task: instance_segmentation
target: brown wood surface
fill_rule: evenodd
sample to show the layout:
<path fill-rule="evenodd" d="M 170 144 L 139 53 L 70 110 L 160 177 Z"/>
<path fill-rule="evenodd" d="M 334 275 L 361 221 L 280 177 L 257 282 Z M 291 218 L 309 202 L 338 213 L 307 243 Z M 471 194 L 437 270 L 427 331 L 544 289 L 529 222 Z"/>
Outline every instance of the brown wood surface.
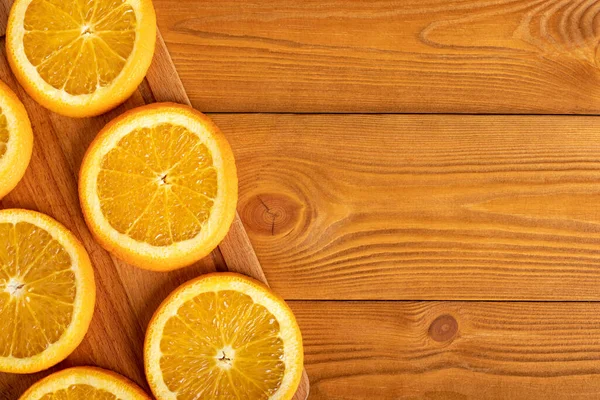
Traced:
<path fill-rule="evenodd" d="M 239 166 L 241 199 L 238 210 L 271 285 L 292 302 L 304 335 L 312 399 L 493 400 L 600 399 L 600 369 L 598 303 L 567 300 L 598 300 L 599 219 L 598 204 L 600 122 L 594 117 L 401 115 L 295 115 L 291 113 L 417 113 L 598 114 L 600 107 L 598 56 L 600 2 L 592 0 L 415 0 L 393 1 L 330 0 L 262 0 L 256 1 L 156 0 L 158 21 L 193 105 L 203 110 L 222 113 L 274 112 L 291 114 L 212 114 L 232 142 Z M 349 301 L 356 300 L 510 300 L 515 302 L 389 301 Z M 533 299 L 553 302 L 520 302 Z"/>
<path fill-rule="evenodd" d="M 291 302 L 306 340 L 306 364 L 311 380 L 311 399 L 378 400 L 592 400 L 600 398 L 600 306 L 596 303 L 412 302 Z"/>
<path fill-rule="evenodd" d="M 303 332 L 312 399 L 489 400 L 600 399 L 600 273 L 600 157 L 600 119 L 586 116 L 325 115 L 296 113 L 554 113 L 597 114 L 600 110 L 600 73 L 597 65 L 600 3 L 592 0 L 414 0 L 392 1 L 330 0 L 320 1 L 260 0 L 254 1 L 154 0 L 160 27 L 183 83 L 173 79 L 170 64 L 156 63 L 138 92 L 121 109 L 89 122 L 69 122 L 25 100 L 45 138 L 43 147 L 36 145 L 32 166 L 23 182 L 0 206 L 24 206 L 48 213 L 75 231 L 88 248 L 95 265 L 101 300 L 88 338 L 73 356 L 56 368 L 92 363 L 121 372 L 145 386 L 140 368 L 141 339 L 150 314 L 172 288 L 200 273 L 231 267 L 243 272 L 260 262 L 272 287 L 290 301 Z M 93 242 L 79 214 L 74 181 L 83 152 L 101 126 L 124 109 L 161 98 L 186 103 L 183 86 L 198 110 L 208 111 L 232 143 L 240 172 L 240 217 L 220 251 L 190 268 L 165 275 L 134 269 L 110 257 Z M 0 399 L 13 400 L 36 376 L 0 375 Z M 0 56 L 0 77 L 23 94 L 7 71 L 4 58 Z M 242 255 L 253 245 L 258 257 Z M 284 114 L 243 114 L 239 112 L 275 112 Z"/>
<path fill-rule="evenodd" d="M 577 116 L 348 115 L 220 114 L 212 116 L 230 139 L 237 160 L 240 179 L 240 198 L 238 210 L 272 286 L 287 299 L 368 299 L 600 300 L 600 118 Z"/>
<path fill-rule="evenodd" d="M 596 0 L 307 0 L 270 0 L 250 1 L 228 0 L 155 0 L 160 27 L 193 104 L 204 111 L 233 112 L 355 112 L 548 113 L 598 113 L 600 109 L 600 74 L 598 67 L 600 32 L 598 25 L 600 5 Z"/>
<path fill-rule="evenodd" d="M 34 151 L 30 165 L 24 178 L 14 191 L 0 201 L 0 208 L 24 208 L 36 210 L 52 216 L 76 234 L 86 247 L 95 268 L 97 299 L 94 317 L 86 338 L 76 351 L 63 362 L 47 371 L 30 375 L 0 374 L 0 399 L 15 399 L 34 382 L 54 371 L 73 365 L 95 365 L 121 373 L 147 389 L 143 371 L 142 349 L 145 329 L 154 311 L 163 299 L 180 284 L 203 273 L 214 271 L 227 271 L 240 272 L 267 283 L 252 247 L 237 216 L 233 228 L 225 239 L 223 251 L 216 249 L 212 255 L 185 269 L 167 273 L 151 272 L 132 267 L 112 256 L 93 241 L 81 214 L 77 194 L 77 175 L 85 151 L 99 130 L 110 120 L 128 109 L 154 101 L 174 101 L 190 104 L 159 32 L 154 60 L 146 79 L 135 94 L 122 106 L 100 117 L 77 120 L 57 115 L 48 111 L 33 101 L 18 84 L 10 71 L 6 58 L 4 38 L 0 39 L 0 79 L 11 87 L 22 100 L 29 114 L 35 137 Z M 300 387 L 294 399 L 305 400 L 310 386 L 305 372 Z M 11 1 L 5 0 L 0 10 L 0 19 L 5 21 L 7 6 Z"/>

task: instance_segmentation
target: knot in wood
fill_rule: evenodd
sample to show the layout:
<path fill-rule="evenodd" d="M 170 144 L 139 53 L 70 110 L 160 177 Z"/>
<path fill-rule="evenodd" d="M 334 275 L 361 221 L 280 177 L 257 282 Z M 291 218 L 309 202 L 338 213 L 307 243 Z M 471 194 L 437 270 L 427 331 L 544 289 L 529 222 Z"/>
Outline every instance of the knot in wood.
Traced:
<path fill-rule="evenodd" d="M 456 335 L 458 331 L 458 324 L 455 318 L 450 315 L 442 315 L 435 319 L 431 324 L 429 330 L 429 334 L 431 338 L 435 341 L 440 342 L 446 342 L 452 340 Z"/>
<path fill-rule="evenodd" d="M 252 231 L 266 235 L 274 236 L 290 232 L 296 225 L 301 215 L 302 204 L 290 197 L 282 194 L 261 194 L 250 199 L 242 210 L 242 217 L 247 228 Z"/>

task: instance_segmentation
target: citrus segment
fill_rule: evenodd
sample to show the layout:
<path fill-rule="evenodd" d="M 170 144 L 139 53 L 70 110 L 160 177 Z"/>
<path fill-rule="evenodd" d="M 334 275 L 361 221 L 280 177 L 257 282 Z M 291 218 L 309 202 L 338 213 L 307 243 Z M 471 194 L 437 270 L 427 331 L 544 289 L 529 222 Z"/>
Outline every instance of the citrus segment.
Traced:
<path fill-rule="evenodd" d="M 227 273 L 203 276 L 180 287 L 161 305 L 153 317 L 148 329 L 145 346 L 145 365 L 150 385 L 157 399 L 210 399 L 219 397 L 235 399 L 290 399 L 294 394 L 301 378 L 303 361 L 301 335 L 293 315 L 285 302 L 259 283 L 240 275 Z"/>
<path fill-rule="evenodd" d="M 22 373 L 33 372 L 48 368 L 65 358 L 79 344 L 86 332 L 93 312 L 95 297 L 95 287 L 89 258 L 80 244 L 66 229 L 50 218 L 35 212 L 20 210 L 2 210 L 0 214 L 0 319 L 4 325 L 0 333 L 0 371 Z"/>
<path fill-rule="evenodd" d="M 55 88 L 63 90 L 71 95 L 89 94 L 94 92 L 98 86 L 105 86 L 111 83 L 122 70 L 133 49 L 135 41 L 136 17 L 132 7 L 123 0 L 109 2 L 96 0 L 94 6 L 82 11 L 76 2 L 63 1 L 33 0 L 27 9 L 24 21 L 25 32 L 23 42 L 25 54 L 31 63 L 36 68 L 42 79 Z M 107 7 L 108 3 L 113 3 L 115 8 Z"/>
<path fill-rule="evenodd" d="M 129 380 L 113 372 L 92 367 L 76 367 L 57 372 L 36 383 L 25 393 L 21 396 L 20 400 L 134 400 L 151 400 L 142 390 Z"/>
<path fill-rule="evenodd" d="M 8 130 L 6 116 L 0 110 L 0 159 L 6 152 L 9 139 L 9 135 Z"/>
<path fill-rule="evenodd" d="M 137 109 L 119 118 L 104 129 L 90 148 L 83 160 L 80 183 L 80 196 L 85 217 L 92 231 L 106 247 L 134 265 L 151 269 L 172 269 L 187 265 L 210 253 L 226 234 L 235 214 L 237 198 L 237 178 L 231 149 L 223 136 L 207 117 L 188 107 L 172 104 L 157 104 Z"/>
<path fill-rule="evenodd" d="M 43 105 L 59 113 L 71 116 L 86 116 L 98 114 L 113 107 L 127 98 L 140 83 L 150 64 L 153 54 L 156 33 L 154 9 L 150 0 L 17 0 L 11 11 L 7 33 L 7 41 L 9 61 L 18 79 L 33 97 Z"/>
<path fill-rule="evenodd" d="M 120 140 L 116 147 L 108 152 L 103 162 L 98 179 L 98 194 L 103 214 L 114 228 L 136 240 L 156 246 L 165 246 L 195 237 L 209 217 L 217 192 L 216 174 L 208 148 L 202 144 L 197 136 L 184 127 L 162 124 L 157 126 L 133 131 Z M 130 208 L 130 213 L 122 212 L 124 203 L 131 201 L 140 205 Z M 170 229 L 181 222 L 187 225 L 181 229 Z M 131 165 L 139 167 L 137 174 L 130 169 Z M 130 191 L 123 192 L 123 188 L 130 188 Z M 134 158 L 133 163 L 128 157 Z"/>
<path fill-rule="evenodd" d="M 18 98 L 7 85 L 0 81 L 0 198 L 3 197 L 15 187 L 22 178 L 27 168 L 32 154 L 33 142 L 33 135 L 29 119 L 26 111 L 23 105 Z"/>

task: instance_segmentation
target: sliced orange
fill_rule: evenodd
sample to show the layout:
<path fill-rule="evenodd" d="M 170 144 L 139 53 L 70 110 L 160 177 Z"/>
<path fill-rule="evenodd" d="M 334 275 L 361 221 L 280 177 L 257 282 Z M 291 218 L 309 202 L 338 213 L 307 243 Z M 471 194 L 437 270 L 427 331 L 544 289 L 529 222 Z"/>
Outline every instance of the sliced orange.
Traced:
<path fill-rule="evenodd" d="M 79 193 L 84 216 L 89 227 L 99 243 L 122 259 L 138 267 L 155 270 L 170 270 L 188 265 L 209 254 L 225 236 L 234 218 L 237 200 L 237 177 L 233 154 L 227 141 L 210 119 L 189 107 L 170 103 L 158 103 L 132 110 L 122 115 L 107 125 L 88 149 L 81 167 Z"/>
<path fill-rule="evenodd" d="M 200 277 L 179 287 L 163 302 L 154 315 L 147 330 L 144 348 L 144 361 L 148 382 L 157 400 L 244 399 L 262 400 L 291 399 L 297 390 L 303 370 L 303 350 L 301 333 L 292 312 L 282 299 L 260 283 L 244 276 L 231 273 L 216 273 Z"/>
<path fill-rule="evenodd" d="M 91 322 L 95 301 L 95 286 L 93 272 L 88 255 L 78 240 L 63 226 L 48 216 L 32 211 L 11 209 L 0 211 L 0 319 L 2 326 L 0 330 L 0 372 L 30 373 L 49 368 L 67 357 L 81 342 Z"/>
<path fill-rule="evenodd" d="M 15 187 L 22 178 L 28 166 L 32 154 L 33 140 L 32 130 L 27 112 L 19 99 L 6 84 L 0 81 L 0 198 L 3 197 Z"/>
<path fill-rule="evenodd" d="M 42 105 L 57 113 L 73 117 L 86 117 L 100 114 L 118 105 L 128 98 L 142 81 L 151 63 L 154 51 L 156 36 L 156 18 L 151 0 L 16 0 L 11 10 L 7 29 L 6 40 L 8 60 L 16 77 L 29 94 Z"/>
<path fill-rule="evenodd" d="M 18 400 L 150 400 L 150 397 L 132 382 L 122 376 L 110 371 L 92 367 L 76 367 L 57 372 L 37 382 L 26 392 Z"/>

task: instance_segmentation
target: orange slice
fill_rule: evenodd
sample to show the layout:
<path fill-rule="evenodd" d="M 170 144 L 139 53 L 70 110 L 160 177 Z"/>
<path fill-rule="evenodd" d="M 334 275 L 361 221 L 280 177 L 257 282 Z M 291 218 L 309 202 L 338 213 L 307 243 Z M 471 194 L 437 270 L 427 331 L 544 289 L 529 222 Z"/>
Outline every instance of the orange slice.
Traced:
<path fill-rule="evenodd" d="M 15 187 L 22 178 L 27 168 L 32 154 L 33 140 L 32 128 L 26 111 L 23 105 L 18 98 L 7 85 L 0 81 L 0 198 L 3 197 Z"/>
<path fill-rule="evenodd" d="M 150 400 L 150 397 L 131 381 L 113 372 L 93 367 L 76 367 L 57 372 L 37 382 L 25 393 L 18 400 Z"/>
<path fill-rule="evenodd" d="M 237 199 L 237 176 L 232 152 L 225 138 L 207 117 L 189 107 L 170 103 L 157 103 L 136 109 L 122 115 L 107 125 L 88 149 L 81 167 L 79 193 L 84 216 L 89 227 L 100 244 L 123 260 L 142 268 L 157 270 L 170 270 L 188 265 L 209 254 L 225 236 L 234 218 Z"/>
<path fill-rule="evenodd" d="M 297 390 L 301 378 L 303 366 L 303 349 L 300 331 L 292 312 L 282 299 L 260 283 L 241 275 L 229 273 L 216 273 L 203 276 L 189 282 L 176 289 L 161 305 L 154 315 L 147 330 L 144 348 L 144 359 L 147 379 L 157 400 L 226 399 L 247 399 L 260 400 L 291 399 Z"/>
<path fill-rule="evenodd" d="M 0 372 L 30 373 L 49 368 L 67 357 L 81 342 L 90 324 L 95 304 L 95 288 L 93 272 L 88 255 L 77 239 L 64 227 L 49 217 L 33 211 L 11 209 L 0 211 L 0 320 L 2 324 L 0 331 Z"/>
<path fill-rule="evenodd" d="M 142 81 L 150 65 L 153 56 L 156 37 L 156 18 L 151 0 L 16 0 L 11 10 L 7 30 L 7 54 L 10 65 L 19 82 L 34 99 L 47 108 L 60 114 L 75 117 L 98 115 L 118 105 L 128 98 Z"/>

